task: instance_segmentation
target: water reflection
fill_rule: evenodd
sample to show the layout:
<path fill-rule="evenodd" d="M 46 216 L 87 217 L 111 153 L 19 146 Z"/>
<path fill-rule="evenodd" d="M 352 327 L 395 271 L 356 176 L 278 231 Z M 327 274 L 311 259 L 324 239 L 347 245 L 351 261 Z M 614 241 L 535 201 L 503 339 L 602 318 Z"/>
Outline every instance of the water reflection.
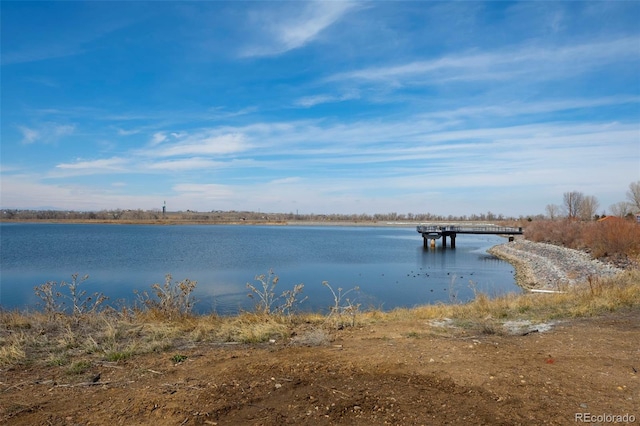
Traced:
<path fill-rule="evenodd" d="M 277 289 L 281 292 L 303 282 L 307 300 L 301 307 L 314 311 L 326 310 L 333 302 L 332 294 L 321 283 L 327 280 L 334 289 L 359 287 L 358 301 L 362 306 L 389 309 L 432 303 L 449 303 L 455 293 L 455 302 L 473 299 L 473 288 L 494 295 L 517 291 L 511 266 L 487 254 L 488 248 L 503 241 L 500 237 L 467 235 L 457 238 L 457 248 L 423 248 L 422 239 L 414 228 L 223 226 L 179 226 L 20 224 L 11 226 L 1 225 L 1 249 L 0 304 L 6 308 L 34 307 L 38 301 L 32 288 L 47 281 L 69 280 L 72 273 L 89 274 L 88 292 L 103 292 L 113 301 L 120 299 L 127 303 L 136 300 L 132 290 L 149 290 L 152 283 L 163 283 L 165 274 L 171 273 L 177 281 L 187 278 L 198 282 L 196 297 L 200 300 L 196 306 L 199 312 L 233 313 L 252 309 L 254 302 L 247 297 L 246 283 L 254 281 L 254 277 L 273 269 L 280 279 Z"/>

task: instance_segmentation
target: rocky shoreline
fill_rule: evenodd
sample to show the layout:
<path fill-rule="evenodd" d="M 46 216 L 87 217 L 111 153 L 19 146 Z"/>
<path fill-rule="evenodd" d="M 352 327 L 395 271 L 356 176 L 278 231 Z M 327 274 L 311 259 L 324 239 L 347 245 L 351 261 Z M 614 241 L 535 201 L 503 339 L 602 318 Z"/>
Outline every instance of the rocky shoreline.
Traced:
<path fill-rule="evenodd" d="M 522 287 L 529 290 L 534 289 L 560 291 L 581 282 L 585 282 L 590 278 L 610 277 L 619 273 L 623 270 L 597 260 L 593 260 L 587 253 L 581 251 L 544 243 L 538 243 L 519 238 L 514 241 L 495 246 L 488 250 L 489 253 L 514 265 L 516 272 L 516 282 Z"/>

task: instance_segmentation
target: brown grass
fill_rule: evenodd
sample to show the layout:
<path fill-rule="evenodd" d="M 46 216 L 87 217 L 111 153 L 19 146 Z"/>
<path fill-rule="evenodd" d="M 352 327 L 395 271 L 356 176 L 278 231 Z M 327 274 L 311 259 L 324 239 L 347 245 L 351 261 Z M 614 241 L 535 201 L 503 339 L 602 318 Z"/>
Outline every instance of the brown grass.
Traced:
<path fill-rule="evenodd" d="M 0 366 L 35 363 L 50 365 L 65 365 L 72 371 L 89 362 L 119 362 L 140 354 L 155 352 L 163 353 L 198 344 L 208 344 L 289 342 L 291 336 L 300 336 L 290 342 L 294 344 L 325 344 L 336 332 L 334 324 L 326 317 L 316 313 L 286 316 L 245 313 L 231 317 L 187 315 L 180 318 L 162 318 L 156 309 L 125 314 L 112 311 L 83 315 L 79 322 L 77 316 L 59 314 L 53 318 L 43 313 L 24 313 L 0 311 Z M 359 313 L 355 329 L 361 326 L 381 322 L 397 322 L 450 318 L 459 326 L 476 329 L 482 333 L 496 333 L 503 321 L 519 319 L 542 321 L 553 319 L 592 316 L 621 309 L 640 307 L 640 271 L 628 271 L 614 278 L 590 281 L 560 294 L 512 294 L 492 299 L 481 293 L 471 303 L 450 305 L 440 304 L 384 312 L 376 310 Z"/>
<path fill-rule="evenodd" d="M 311 345 L 325 344 L 337 333 L 335 312 L 328 316 L 312 313 L 289 315 L 265 311 L 247 312 L 231 317 L 212 315 L 193 315 L 191 293 L 196 284 L 189 281 L 174 282 L 168 275 L 164 286 L 154 285 L 156 298 L 143 293 L 140 308 L 67 313 L 55 312 L 20 312 L 0 310 L 0 366 L 36 363 L 51 366 L 64 366 L 74 375 L 96 362 L 120 362 L 140 354 L 171 351 L 198 344 L 223 344 L 234 343 L 259 344 L 272 342 Z M 471 328 L 485 334 L 493 334 L 502 329 L 501 323 L 508 320 L 544 321 L 553 319 L 592 316 L 623 309 L 640 308 L 640 270 L 629 270 L 615 277 L 589 281 L 558 294 L 511 294 L 492 299 L 478 292 L 474 301 L 466 304 L 440 304 L 383 312 L 379 310 L 359 311 L 346 322 L 339 319 L 342 326 L 353 329 L 366 325 L 382 322 L 408 323 L 413 328 L 417 321 L 450 318 L 461 328 Z M 640 226 L 630 221 L 615 220 L 606 222 L 535 221 L 526 228 L 527 239 L 560 244 L 574 248 L 587 248 L 595 256 L 640 256 Z M 347 294 L 338 289 L 335 308 L 339 310 L 355 307 L 341 299 Z M 408 336 L 420 337 L 423 333 L 407 329 Z"/>
<path fill-rule="evenodd" d="M 571 287 L 566 293 L 544 294 L 533 293 L 519 294 L 510 294 L 491 299 L 483 294 L 478 294 L 475 300 L 467 304 L 461 305 L 438 305 L 426 306 L 410 309 L 397 309 L 385 315 L 386 319 L 405 319 L 409 318 L 428 319 L 448 318 L 472 320 L 477 321 L 482 319 L 491 318 L 500 320 L 525 318 L 541 320 L 551 318 L 587 316 L 592 316 L 619 309 L 640 306 L 640 271 L 628 271 L 615 278 L 593 281 L 591 285 Z"/>
<path fill-rule="evenodd" d="M 594 258 L 625 256 L 637 258 L 640 254 L 640 225 L 634 221 L 616 218 L 600 222 L 584 222 L 568 220 L 555 221 L 543 220 L 533 222 L 525 228 L 525 238 L 535 242 L 542 242 L 560 245 L 570 248 L 588 250 Z"/>

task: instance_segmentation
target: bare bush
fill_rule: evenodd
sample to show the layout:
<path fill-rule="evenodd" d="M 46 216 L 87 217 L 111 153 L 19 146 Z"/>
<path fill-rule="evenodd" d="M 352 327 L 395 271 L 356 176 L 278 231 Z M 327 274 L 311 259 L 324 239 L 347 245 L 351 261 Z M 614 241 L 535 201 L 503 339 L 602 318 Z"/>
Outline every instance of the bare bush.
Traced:
<path fill-rule="evenodd" d="M 530 224 L 525 231 L 525 238 L 532 241 L 549 243 L 564 246 L 569 248 L 585 250 L 589 251 L 594 258 L 609 256 L 640 256 L 640 226 L 632 220 L 616 218 L 606 220 L 597 222 L 582 222 L 570 220 L 556 221 L 537 221 Z"/>
<path fill-rule="evenodd" d="M 300 300 L 297 299 L 304 289 L 304 284 L 296 284 L 291 290 L 286 290 L 277 296 L 275 290 L 280 278 L 275 274 L 273 270 L 269 270 L 269 273 L 256 276 L 255 280 L 259 282 L 259 286 L 247 282 L 246 287 L 252 292 L 247 295 L 251 298 L 257 298 L 255 309 L 257 313 L 269 315 L 273 314 L 284 315 L 290 315 L 295 306 L 305 301 L 306 297 Z"/>
<path fill-rule="evenodd" d="M 43 302 L 43 307 L 46 313 L 51 315 L 65 311 L 67 304 L 65 300 L 70 302 L 71 315 L 79 315 L 89 313 L 95 313 L 101 310 L 102 306 L 109 298 L 101 293 L 94 293 L 88 296 L 86 290 L 79 287 L 89 279 L 88 274 L 81 277 L 76 273 L 71 276 L 71 282 L 62 281 L 58 283 L 54 281 L 49 281 L 41 285 L 34 288 L 35 293 Z"/>
<path fill-rule="evenodd" d="M 355 302 L 355 300 L 347 297 L 348 294 L 359 291 L 359 287 L 355 287 L 343 292 L 343 288 L 338 288 L 336 292 L 331 286 L 328 281 L 323 281 L 322 285 L 326 286 L 331 291 L 334 301 L 333 307 L 332 305 L 327 319 L 333 319 L 337 328 L 340 329 L 346 325 L 355 326 L 357 314 L 360 312 L 360 304 Z"/>
<path fill-rule="evenodd" d="M 186 316 L 190 314 L 196 301 L 192 294 L 196 287 L 198 281 L 193 281 L 189 279 L 185 279 L 179 282 L 172 280 L 172 274 L 167 274 L 163 285 L 156 283 L 151 286 L 153 292 L 153 296 L 147 292 L 139 293 L 135 292 L 138 296 L 139 301 L 148 309 L 153 310 L 170 320 Z"/>
<path fill-rule="evenodd" d="M 596 223 L 592 223 L 585 227 L 584 240 L 584 245 L 590 249 L 594 257 L 618 256 L 621 255 L 640 255 L 640 225 L 637 224 L 630 220 L 625 220 L 616 218 Z"/>

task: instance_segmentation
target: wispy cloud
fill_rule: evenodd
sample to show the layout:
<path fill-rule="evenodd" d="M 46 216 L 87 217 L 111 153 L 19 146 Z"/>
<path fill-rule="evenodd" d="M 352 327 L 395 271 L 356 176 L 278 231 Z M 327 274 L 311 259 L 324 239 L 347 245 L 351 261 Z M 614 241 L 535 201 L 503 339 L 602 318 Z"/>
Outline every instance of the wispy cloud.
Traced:
<path fill-rule="evenodd" d="M 624 199 L 625 186 L 638 175 L 640 31 L 634 19 L 640 9 L 638 2 L 571 3 L 429 2 L 370 2 L 310 1 L 306 2 L 230 2 L 162 3 L 151 11 L 134 2 L 114 4 L 61 2 L 3 5 L 3 60 L 12 64 L 3 69 L 2 148 L 2 203 L 9 199 L 18 207 L 49 205 L 67 208 L 107 207 L 154 208 L 166 199 L 175 209 L 221 209 L 302 210 L 320 212 L 426 211 L 455 214 L 489 208 L 506 213 L 535 213 L 567 190 L 578 189 L 602 197 L 602 206 Z M 129 25 L 121 20 L 126 15 L 144 18 Z M 56 57 L 50 64 L 38 61 Z"/>
<path fill-rule="evenodd" d="M 155 146 L 167 140 L 167 136 L 165 133 L 161 132 L 157 132 L 153 134 L 150 144 L 151 146 Z"/>
<path fill-rule="evenodd" d="M 277 3 L 270 3 L 268 8 L 250 14 L 250 21 L 259 28 L 259 39 L 241 52 L 240 57 L 254 57 L 278 55 L 303 46 L 313 41 L 327 28 L 339 20 L 349 11 L 355 7 L 354 3 L 347 1 L 310 1 L 312 2 L 288 3 L 281 4 L 282 7 L 273 7 Z"/>
<path fill-rule="evenodd" d="M 454 120 L 462 118 L 475 118 L 523 116 L 539 114 L 545 114 L 564 111 L 577 110 L 610 106 L 616 106 L 630 104 L 640 104 L 640 96 L 633 96 L 624 95 L 620 96 L 609 96 L 597 98 L 567 98 L 559 100 L 540 101 L 534 102 L 511 101 L 502 103 L 490 103 L 486 105 L 470 106 L 465 106 L 454 109 L 443 109 L 419 115 L 426 119 L 440 119 L 445 118 L 449 120 Z"/>
<path fill-rule="evenodd" d="M 80 159 L 71 163 L 63 163 L 56 165 L 56 169 L 70 170 L 78 172 L 82 172 L 82 174 L 92 174 L 110 172 L 122 172 L 127 171 L 127 166 L 132 162 L 128 159 L 119 157 L 112 157 L 114 158 L 91 160 L 86 160 Z"/>
<path fill-rule="evenodd" d="M 139 129 L 133 129 L 129 130 L 117 128 L 117 134 L 120 136 L 128 136 L 138 134 L 142 131 Z"/>
<path fill-rule="evenodd" d="M 129 149 L 124 156 L 90 160 L 79 158 L 74 161 L 58 163 L 54 171 L 50 173 L 50 177 L 64 177 L 84 175 L 113 174 L 154 174 L 173 171 L 173 172 L 203 170 L 212 170 L 251 163 L 246 160 L 237 161 L 236 156 L 251 149 L 247 136 L 239 132 L 229 133 L 217 128 L 188 132 L 157 132 L 151 135 L 151 142 L 143 149 Z"/>
<path fill-rule="evenodd" d="M 158 161 L 145 164 L 141 164 L 144 170 L 149 171 L 178 171 L 199 170 L 206 169 L 211 170 L 222 167 L 225 163 L 206 158 L 195 157 L 191 158 L 166 161 Z"/>
<path fill-rule="evenodd" d="M 321 104 L 341 102 L 360 98 L 359 94 L 355 91 L 339 95 L 322 94 L 318 95 L 306 96 L 296 100 L 295 105 L 307 108 L 315 106 Z"/>
<path fill-rule="evenodd" d="M 22 143 L 25 144 L 31 144 L 36 142 L 49 143 L 53 143 L 66 136 L 73 134 L 76 126 L 67 124 L 43 123 L 39 125 L 30 127 L 24 126 L 17 126 L 23 136 Z"/>
<path fill-rule="evenodd" d="M 8 65 L 31 62 L 35 62 L 49 59 L 53 59 L 77 55 L 81 54 L 85 52 L 84 48 L 74 43 L 66 45 L 45 45 L 27 50 L 21 50 L 11 51 L 3 53 L 1 57 L 2 59 L 1 63 L 3 66 Z"/>
<path fill-rule="evenodd" d="M 36 141 L 40 138 L 40 134 L 37 130 L 23 126 L 19 126 L 19 129 L 23 135 L 22 143 L 25 144 L 30 144 Z"/>
<path fill-rule="evenodd" d="M 640 58 L 640 51 L 637 38 L 622 38 L 614 40 L 557 47 L 521 47 L 515 49 L 481 53 L 474 52 L 444 56 L 436 59 L 410 62 L 389 66 L 371 67 L 335 74 L 327 78 L 327 81 L 351 80 L 358 82 L 386 82 L 396 84 L 434 84 L 455 81 L 501 80 L 527 77 L 537 79 L 552 79 L 572 74 L 580 73 L 615 62 L 638 62 Z"/>
<path fill-rule="evenodd" d="M 186 183 L 184 184 L 178 184 L 173 187 L 174 191 L 180 194 L 187 194 L 192 197 L 194 196 L 199 199 L 208 200 L 223 199 L 232 197 L 234 194 L 233 189 L 225 185 L 213 184 L 192 184 Z"/>
<path fill-rule="evenodd" d="M 213 130 L 190 134 L 175 134 L 174 138 L 176 142 L 162 144 L 162 145 L 147 152 L 148 155 L 160 157 L 188 156 L 193 155 L 219 155 L 230 154 L 245 151 L 250 148 L 244 136 L 239 133 L 219 134 L 217 130 Z"/>
<path fill-rule="evenodd" d="M 77 182 L 71 184 L 67 183 L 42 183 L 36 176 L 15 176 L 3 178 L 2 207 L 7 208 L 23 208 L 25 193 L 32 199 L 30 208 L 57 208 L 79 210 L 95 210 L 121 208 L 151 208 L 160 206 L 160 201 L 158 195 L 138 194 L 132 194 L 123 192 L 127 185 L 117 185 L 106 188 L 88 185 Z"/>

